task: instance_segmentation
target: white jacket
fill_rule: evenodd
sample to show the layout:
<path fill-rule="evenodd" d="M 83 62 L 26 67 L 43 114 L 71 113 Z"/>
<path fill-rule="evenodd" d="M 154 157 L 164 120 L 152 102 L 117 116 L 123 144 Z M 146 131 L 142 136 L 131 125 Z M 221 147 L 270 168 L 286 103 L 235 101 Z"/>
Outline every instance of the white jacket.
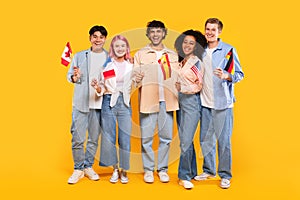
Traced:
<path fill-rule="evenodd" d="M 111 59 L 112 61 L 108 63 L 101 73 L 101 79 L 99 80 L 103 80 L 100 83 L 102 89 L 100 94 L 99 95 L 101 96 L 107 94 L 112 94 L 111 98 L 110 105 L 112 108 L 116 103 L 118 98 L 121 92 L 123 93 L 123 97 L 125 105 L 129 107 L 132 83 L 132 73 L 133 65 L 128 61 L 124 61 L 126 62 L 126 66 L 124 78 L 124 82 L 123 86 L 122 91 L 118 91 L 117 85 L 116 78 L 119 74 L 118 75 L 118 70 L 115 64 L 116 61 L 113 59 Z M 116 76 L 105 80 L 104 79 L 103 73 L 113 69 L 115 73 Z"/>

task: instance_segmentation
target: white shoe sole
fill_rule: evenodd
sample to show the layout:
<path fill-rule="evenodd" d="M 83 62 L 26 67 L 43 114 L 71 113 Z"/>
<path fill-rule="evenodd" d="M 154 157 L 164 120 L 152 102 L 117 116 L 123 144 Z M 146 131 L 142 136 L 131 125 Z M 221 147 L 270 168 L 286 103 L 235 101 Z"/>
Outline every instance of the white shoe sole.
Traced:
<path fill-rule="evenodd" d="M 144 180 L 145 183 L 154 183 L 154 180 Z"/>
<path fill-rule="evenodd" d="M 216 176 L 209 175 L 211 176 L 205 177 L 196 176 L 195 175 L 194 180 L 199 181 L 205 180 L 213 178 L 216 178 Z"/>
<path fill-rule="evenodd" d="M 145 176 L 148 177 L 150 178 L 145 178 L 145 177 L 144 175 L 144 182 L 149 183 L 153 183 L 154 181 L 153 173 L 151 177 L 149 174 L 149 176 Z"/>
<path fill-rule="evenodd" d="M 95 174 L 99 176 L 94 177 L 90 176 L 84 171 L 84 176 L 85 176 L 89 179 L 93 181 L 98 181 L 100 179 L 99 175 L 97 174 Z"/>
<path fill-rule="evenodd" d="M 97 181 L 101 179 L 98 177 L 99 178 L 94 178 L 90 177 L 87 175 L 85 175 L 87 178 L 93 181 Z"/>
<path fill-rule="evenodd" d="M 118 179 L 114 180 L 111 180 L 110 178 L 110 182 L 113 183 L 117 183 L 118 181 Z"/>
<path fill-rule="evenodd" d="M 184 187 L 185 189 L 189 189 L 188 190 L 193 188 L 194 187 L 193 184 L 191 183 L 193 185 L 188 186 L 186 184 L 185 185 L 183 181 L 179 181 L 179 185 Z"/>
<path fill-rule="evenodd" d="M 162 183 L 168 183 L 169 181 L 170 180 L 165 181 L 167 180 L 162 181 L 162 180 L 159 181 Z"/>
<path fill-rule="evenodd" d="M 223 189 L 227 189 L 231 186 L 229 185 L 225 185 L 227 186 L 221 185 L 219 186 Z"/>
<path fill-rule="evenodd" d="M 68 184 L 75 184 L 81 179 L 85 176 L 84 175 L 83 173 L 78 179 L 77 181 L 72 181 L 68 180 Z"/>
<path fill-rule="evenodd" d="M 119 181 L 123 184 L 126 184 L 130 181 L 128 180 L 121 180 Z"/>

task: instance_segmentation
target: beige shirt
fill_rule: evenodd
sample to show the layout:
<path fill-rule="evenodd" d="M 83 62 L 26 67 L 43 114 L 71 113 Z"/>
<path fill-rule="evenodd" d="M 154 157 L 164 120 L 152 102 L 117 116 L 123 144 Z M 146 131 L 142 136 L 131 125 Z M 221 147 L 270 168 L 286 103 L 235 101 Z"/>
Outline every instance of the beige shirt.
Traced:
<path fill-rule="evenodd" d="M 193 94 L 197 93 L 202 89 L 203 81 L 203 74 L 202 64 L 200 60 L 197 56 L 191 56 L 184 65 L 179 71 L 180 78 L 179 80 L 181 87 L 181 93 L 189 94 Z M 198 67 L 196 66 L 197 64 L 198 66 Z"/>
<path fill-rule="evenodd" d="M 159 89 L 158 70 L 161 70 L 157 61 L 158 59 L 156 54 L 154 50 L 148 45 L 141 49 L 135 54 L 134 58 L 133 75 L 138 72 L 139 73 L 143 72 L 144 74 L 143 79 L 139 85 L 135 84 L 133 85 L 139 88 L 139 107 L 141 113 L 152 113 L 159 112 Z M 178 100 L 178 93 L 176 89 L 175 84 L 178 79 L 178 72 L 179 68 L 178 61 L 178 57 L 176 53 L 168 48 L 164 47 L 163 52 L 168 54 L 169 59 L 171 67 L 171 77 L 163 81 L 164 93 L 164 97 L 167 111 L 174 111 L 179 109 Z"/>

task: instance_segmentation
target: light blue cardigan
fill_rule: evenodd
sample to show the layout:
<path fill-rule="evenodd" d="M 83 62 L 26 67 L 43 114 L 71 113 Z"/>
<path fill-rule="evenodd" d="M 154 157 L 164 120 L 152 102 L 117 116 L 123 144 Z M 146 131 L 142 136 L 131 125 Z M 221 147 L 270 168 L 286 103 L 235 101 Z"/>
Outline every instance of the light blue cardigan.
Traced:
<path fill-rule="evenodd" d="M 222 110 L 227 108 L 235 102 L 234 91 L 234 84 L 240 81 L 244 78 L 244 74 L 241 68 L 239 59 L 236 51 L 235 48 L 228 44 L 223 42 L 219 38 L 219 42 L 217 47 L 212 54 L 212 62 L 213 70 L 218 67 L 219 67 L 224 70 L 225 67 L 227 63 L 226 54 L 233 48 L 234 67 L 235 73 L 232 75 L 230 74 L 232 81 L 223 80 L 214 75 L 213 80 L 214 102 L 214 109 L 218 110 Z M 206 55 L 206 51 L 203 56 L 204 58 Z"/>
<path fill-rule="evenodd" d="M 84 50 L 79 52 L 75 54 L 73 58 L 69 69 L 67 75 L 67 80 L 72 83 L 71 75 L 72 76 L 74 71 L 73 67 L 75 66 L 79 67 L 81 72 L 81 76 L 79 80 L 75 83 L 74 84 L 73 107 L 82 112 L 89 112 L 89 87 L 91 80 L 89 80 L 89 75 L 90 59 L 91 51 L 89 48 L 88 50 Z M 108 58 L 108 54 L 106 50 L 104 50 L 104 51 L 106 55 L 106 59 Z"/>

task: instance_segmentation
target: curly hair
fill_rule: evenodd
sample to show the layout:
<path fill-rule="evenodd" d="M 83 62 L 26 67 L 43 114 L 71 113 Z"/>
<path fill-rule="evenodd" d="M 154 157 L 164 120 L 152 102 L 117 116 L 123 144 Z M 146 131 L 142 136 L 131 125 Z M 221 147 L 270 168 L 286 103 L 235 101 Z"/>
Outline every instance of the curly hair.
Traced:
<path fill-rule="evenodd" d="M 177 37 L 177 38 L 174 45 L 179 57 L 179 60 L 177 61 L 181 62 L 184 59 L 185 55 L 183 51 L 182 46 L 184 39 L 187 36 L 192 36 L 195 38 L 196 42 L 196 47 L 193 53 L 200 59 L 202 60 L 202 56 L 205 50 L 203 49 L 206 47 L 207 43 L 207 41 L 204 35 L 199 31 L 190 29 L 190 30 L 185 31 Z"/>
<path fill-rule="evenodd" d="M 149 22 L 148 21 L 147 26 L 146 35 L 149 35 L 151 29 L 154 28 L 161 28 L 165 33 L 164 39 L 167 34 L 167 29 L 164 24 L 163 22 L 156 20 L 154 20 Z"/>

